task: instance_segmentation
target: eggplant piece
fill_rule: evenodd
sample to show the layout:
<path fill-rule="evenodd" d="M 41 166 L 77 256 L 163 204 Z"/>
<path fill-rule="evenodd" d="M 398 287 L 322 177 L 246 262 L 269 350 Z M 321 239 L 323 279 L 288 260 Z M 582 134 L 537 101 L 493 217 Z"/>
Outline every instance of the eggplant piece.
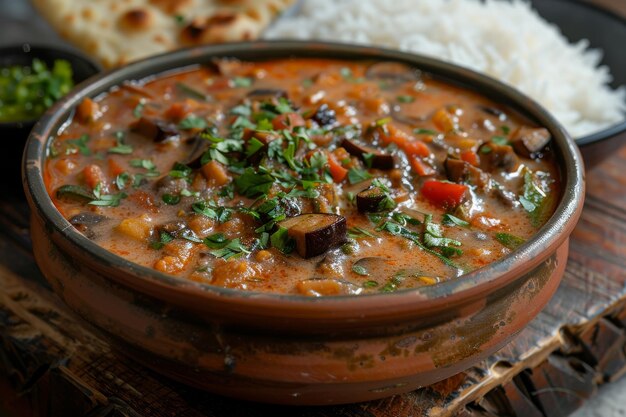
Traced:
<path fill-rule="evenodd" d="M 545 148 L 551 139 L 550 132 L 544 128 L 533 128 L 522 126 L 513 134 L 511 142 L 515 152 L 521 156 L 528 158 L 533 158 Z"/>
<path fill-rule="evenodd" d="M 56 195 L 57 199 L 68 200 L 86 203 L 96 199 L 96 198 L 92 191 L 83 186 L 69 184 L 60 186 L 56 191 Z"/>
<path fill-rule="evenodd" d="M 135 132 L 157 143 L 159 143 L 179 136 L 179 132 L 173 124 L 166 123 L 162 121 L 145 117 L 142 117 L 131 124 L 130 127 L 131 131 Z"/>
<path fill-rule="evenodd" d="M 416 69 L 404 64 L 396 62 L 378 62 L 369 66 L 365 73 L 366 78 L 370 79 L 379 80 L 387 83 L 393 85 L 401 84 L 407 82 L 416 82 L 420 80 L 420 72 Z"/>
<path fill-rule="evenodd" d="M 349 139 L 344 139 L 340 145 L 349 153 L 360 158 L 367 163 L 365 155 L 368 154 L 373 155 L 369 161 L 371 168 L 386 170 L 393 169 L 394 165 L 394 160 L 392 155 L 380 151 L 374 148 L 361 144 Z"/>
<path fill-rule="evenodd" d="M 496 117 L 500 120 L 503 121 L 507 119 L 507 117 L 506 113 L 505 113 L 499 109 L 492 107 L 481 105 L 477 105 L 477 109 L 478 108 L 485 113 Z"/>
<path fill-rule="evenodd" d="M 279 226 L 287 229 L 289 237 L 293 239 L 296 243 L 296 249 L 299 255 L 305 259 L 320 255 L 332 248 L 340 245 L 346 242 L 347 238 L 347 225 L 345 217 L 333 214 L 311 213 L 299 215 L 280 222 Z"/>
<path fill-rule="evenodd" d="M 326 104 L 322 104 L 311 117 L 311 120 L 315 121 L 320 127 L 325 127 L 333 125 L 337 122 L 336 116 L 336 112 L 332 109 Z"/>
<path fill-rule="evenodd" d="M 423 123 L 430 119 L 430 115 L 407 115 L 402 112 L 402 108 L 399 106 L 393 106 L 391 110 L 391 116 L 394 120 L 407 125 L 412 126 L 418 126 Z"/>
<path fill-rule="evenodd" d="M 192 148 L 187 159 L 182 163 L 193 169 L 197 169 L 201 167 L 201 159 L 204 154 L 208 149 L 210 145 L 208 141 L 203 139 L 199 136 L 194 136 L 193 142 L 190 144 Z"/>
<path fill-rule="evenodd" d="M 359 212 L 366 213 L 376 212 L 381 211 L 380 206 L 386 198 L 388 198 L 384 191 L 375 186 L 371 186 L 364 190 L 357 193 L 356 198 L 357 208 Z"/>
<path fill-rule="evenodd" d="M 444 164 L 448 180 L 458 183 L 465 182 L 475 185 L 481 188 L 485 187 L 488 184 L 489 176 L 481 170 L 462 160 L 449 157 L 447 157 Z"/>
<path fill-rule="evenodd" d="M 286 91 L 281 89 L 254 89 L 247 93 L 247 97 L 254 100 L 259 101 L 267 101 L 273 99 L 283 98 L 287 98 L 288 96 Z"/>
<path fill-rule="evenodd" d="M 69 222 L 74 225 L 79 225 L 92 226 L 100 223 L 103 221 L 109 220 L 109 218 L 105 216 L 96 213 L 90 212 L 82 212 L 70 218 Z"/>
<path fill-rule="evenodd" d="M 93 240 L 96 236 L 96 233 L 92 230 L 92 226 L 94 226 L 100 223 L 109 220 L 108 217 L 91 212 L 82 212 L 70 218 L 69 221 L 79 231 L 88 238 Z"/>
<path fill-rule="evenodd" d="M 507 145 L 499 145 L 490 141 L 481 145 L 478 150 L 481 162 L 481 168 L 489 173 L 500 169 L 510 172 L 515 171 L 519 165 L 519 159 L 511 146 Z"/>

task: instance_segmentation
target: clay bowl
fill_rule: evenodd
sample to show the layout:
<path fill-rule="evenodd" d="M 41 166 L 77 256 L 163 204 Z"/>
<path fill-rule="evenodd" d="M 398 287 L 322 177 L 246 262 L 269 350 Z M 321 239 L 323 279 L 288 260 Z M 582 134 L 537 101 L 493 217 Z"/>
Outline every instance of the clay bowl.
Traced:
<path fill-rule="evenodd" d="M 32 231 L 34 251 L 38 264 L 56 292 L 76 313 L 106 334 L 115 345 L 149 367 L 195 387 L 233 397 L 256 401 L 289 404 L 324 404 L 366 401 L 412 390 L 460 372 L 499 349 L 535 317 L 554 293 L 564 272 L 568 251 L 568 238 L 582 210 L 584 184 L 581 157 L 571 138 L 545 110 L 518 92 L 477 73 L 425 57 L 381 49 L 323 43 L 279 42 L 260 42 L 199 47 L 151 58 L 103 75 L 69 94 L 40 120 L 30 136 L 23 165 L 26 192 L 32 211 Z M 471 88 L 509 106 L 549 129 L 554 137 L 554 146 L 562 170 L 563 190 L 556 213 L 534 238 L 502 260 L 458 279 L 428 287 L 385 294 L 310 298 L 302 296 L 251 293 L 191 282 L 134 264 L 100 248 L 69 225 L 52 204 L 44 186 L 42 171 L 49 139 L 68 118 L 75 106 L 85 97 L 93 97 L 126 80 L 138 79 L 225 56 L 256 60 L 295 56 L 398 61 L 408 63 L 436 77 Z"/>

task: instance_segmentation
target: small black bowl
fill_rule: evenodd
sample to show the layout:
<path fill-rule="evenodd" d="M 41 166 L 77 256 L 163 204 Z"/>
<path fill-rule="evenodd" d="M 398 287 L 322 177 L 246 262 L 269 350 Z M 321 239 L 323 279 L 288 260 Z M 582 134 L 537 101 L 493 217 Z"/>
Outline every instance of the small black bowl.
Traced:
<path fill-rule="evenodd" d="M 27 44 L 0 48 L 0 68 L 19 65 L 24 66 L 31 66 L 34 58 L 40 59 L 50 67 L 58 59 L 66 60 L 71 64 L 73 71 L 73 80 L 75 85 L 100 72 L 102 68 L 96 63 L 84 56 L 69 50 L 51 46 L 39 46 Z M 21 184 L 20 165 L 24 146 L 29 133 L 38 119 L 15 122 L 0 122 L 0 135 L 3 145 L 4 154 L 0 163 L 0 174 L 4 180 L 0 183 L 0 191 L 20 193 L 22 188 Z"/>
<path fill-rule="evenodd" d="M 626 84 L 626 19 L 598 6 L 578 0 L 533 0 L 532 5 L 542 17 L 558 26 L 564 36 L 572 42 L 576 42 L 582 39 L 588 39 L 592 48 L 603 50 L 602 64 L 608 67 L 613 77 L 612 87 L 617 88 Z M 580 148 L 587 168 L 594 166 L 610 155 L 621 145 L 626 144 L 626 118 L 619 123 L 602 130 L 580 138 L 574 138 Z"/>

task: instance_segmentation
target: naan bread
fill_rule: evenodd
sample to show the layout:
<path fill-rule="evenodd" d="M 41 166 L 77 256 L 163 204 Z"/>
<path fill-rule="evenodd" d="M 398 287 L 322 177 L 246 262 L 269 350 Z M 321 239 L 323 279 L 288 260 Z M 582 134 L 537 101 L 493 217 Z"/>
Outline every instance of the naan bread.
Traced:
<path fill-rule="evenodd" d="M 87 0 L 32 0 L 40 12 L 64 38 L 100 61 L 106 67 L 120 66 L 128 62 L 181 47 L 207 43 L 248 40 L 257 38 L 274 17 L 290 5 L 295 0 Z"/>

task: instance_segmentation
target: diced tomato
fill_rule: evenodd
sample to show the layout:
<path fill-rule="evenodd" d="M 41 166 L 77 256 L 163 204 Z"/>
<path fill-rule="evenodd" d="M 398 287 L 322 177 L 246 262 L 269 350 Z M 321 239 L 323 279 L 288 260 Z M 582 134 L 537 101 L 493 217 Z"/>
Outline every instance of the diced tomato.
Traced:
<path fill-rule="evenodd" d="M 421 194 L 430 202 L 434 205 L 444 208 L 452 207 L 456 207 L 462 202 L 467 190 L 467 186 L 460 184 L 445 182 L 434 180 L 425 181 L 421 189 Z"/>
<path fill-rule="evenodd" d="M 343 181 L 349 171 L 345 168 L 338 162 L 333 154 L 328 154 L 328 160 L 329 168 L 331 175 L 336 183 Z"/>
<path fill-rule="evenodd" d="M 290 130 L 298 126 L 305 126 L 305 121 L 300 114 L 296 113 L 284 113 L 286 114 L 281 114 L 275 117 L 272 121 L 273 128 L 276 130 L 281 130 L 286 129 Z"/>
<path fill-rule="evenodd" d="M 471 150 L 467 150 L 462 152 L 460 156 L 462 160 L 467 162 L 474 166 L 478 166 L 479 162 L 477 153 Z"/>
<path fill-rule="evenodd" d="M 104 186 L 106 185 L 106 178 L 101 168 L 98 165 L 92 164 L 87 166 L 83 169 L 83 173 L 85 184 L 89 187 L 93 189 L 100 183 Z"/>
<path fill-rule="evenodd" d="M 434 169 L 429 166 L 422 161 L 419 157 L 415 156 L 411 156 L 409 159 L 412 167 L 416 174 L 420 176 L 427 176 L 432 175 L 435 173 Z"/>

